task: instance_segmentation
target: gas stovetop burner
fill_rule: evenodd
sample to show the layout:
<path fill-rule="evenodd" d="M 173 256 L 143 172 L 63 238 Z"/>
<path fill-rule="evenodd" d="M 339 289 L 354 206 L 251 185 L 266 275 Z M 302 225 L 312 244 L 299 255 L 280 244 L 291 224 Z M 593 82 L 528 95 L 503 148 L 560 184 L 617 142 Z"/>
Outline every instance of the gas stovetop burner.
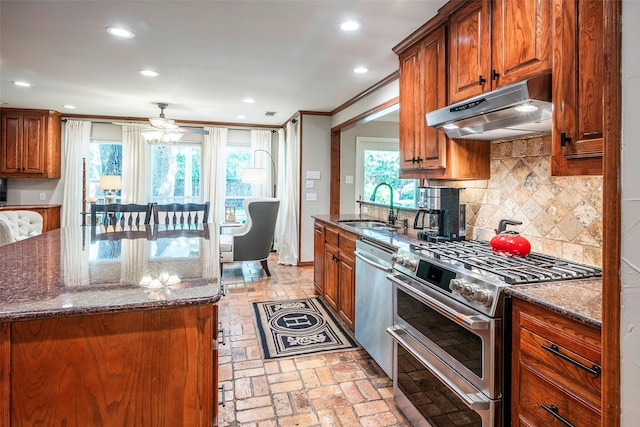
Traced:
<path fill-rule="evenodd" d="M 488 273 L 498 276 L 507 284 L 511 285 L 586 278 L 593 277 L 600 277 L 603 271 L 599 268 L 533 252 L 525 257 L 513 257 L 496 254 L 492 251 L 488 242 L 472 241 L 452 241 L 448 242 L 435 242 L 420 244 L 412 244 L 409 249 L 420 257 L 434 258 L 451 265 L 455 268 L 469 270 L 479 273 Z"/>

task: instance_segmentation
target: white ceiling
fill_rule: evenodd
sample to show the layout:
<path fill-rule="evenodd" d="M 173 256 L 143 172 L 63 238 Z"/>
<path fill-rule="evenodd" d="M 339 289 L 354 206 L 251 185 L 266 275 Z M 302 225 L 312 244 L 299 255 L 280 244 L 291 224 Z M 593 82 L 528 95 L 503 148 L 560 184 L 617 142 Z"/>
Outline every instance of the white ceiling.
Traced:
<path fill-rule="evenodd" d="M 119 0 L 45 1 L 0 0 L 0 99 L 5 107 L 51 109 L 64 113 L 129 117 L 158 116 L 157 102 L 170 103 L 165 116 L 194 122 L 203 121 L 281 125 L 298 110 L 330 111 L 398 70 L 398 58 L 390 49 L 435 15 L 445 0 L 229 0 L 222 1 L 158 0 L 132 1 Z M 128 40 L 116 39 L 106 33 L 105 27 L 119 24 L 135 32 L 135 38 Z M 362 21 L 362 29 L 352 33 L 340 32 L 339 25 L 346 17 Z M 145 78 L 137 73 L 142 68 L 152 68 L 161 74 L 155 78 Z M 28 88 L 15 87 L 12 81 L 27 80 L 34 86 Z M 363 75 L 353 73 L 353 68 L 364 64 L 370 71 Z M 246 97 L 256 98 L 255 104 L 246 104 L 241 100 Z M 76 105 L 76 110 L 63 109 L 64 104 Z M 265 117 L 265 111 L 276 111 L 275 117 Z M 246 115 L 244 121 L 237 118 L 238 114 Z"/>

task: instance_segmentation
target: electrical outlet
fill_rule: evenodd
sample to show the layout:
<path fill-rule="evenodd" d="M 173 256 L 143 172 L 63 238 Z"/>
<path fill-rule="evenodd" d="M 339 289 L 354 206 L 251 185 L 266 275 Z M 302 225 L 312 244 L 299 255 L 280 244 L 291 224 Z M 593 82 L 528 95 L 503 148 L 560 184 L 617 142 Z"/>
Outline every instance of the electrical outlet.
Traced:
<path fill-rule="evenodd" d="M 46 193 L 44 192 L 40 192 L 39 195 L 39 200 L 41 201 L 45 201 L 46 199 Z"/>

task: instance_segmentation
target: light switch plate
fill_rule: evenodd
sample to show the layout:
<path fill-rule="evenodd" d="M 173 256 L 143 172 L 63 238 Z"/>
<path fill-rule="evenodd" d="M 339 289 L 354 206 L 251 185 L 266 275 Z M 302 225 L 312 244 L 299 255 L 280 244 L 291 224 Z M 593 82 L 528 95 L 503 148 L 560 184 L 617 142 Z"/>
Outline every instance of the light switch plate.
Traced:
<path fill-rule="evenodd" d="M 345 176 L 345 183 L 348 184 L 353 184 L 354 182 L 354 177 L 350 175 L 346 175 L 348 176 Z"/>
<path fill-rule="evenodd" d="M 306 187 L 307 189 L 311 189 L 315 188 L 315 181 L 313 180 L 306 180 Z"/>
<path fill-rule="evenodd" d="M 321 179 L 321 175 L 320 171 L 307 171 L 306 174 L 306 179 L 312 179 L 319 180 Z"/>
<path fill-rule="evenodd" d="M 316 201 L 317 199 L 317 193 L 306 193 L 306 200 L 309 201 Z"/>

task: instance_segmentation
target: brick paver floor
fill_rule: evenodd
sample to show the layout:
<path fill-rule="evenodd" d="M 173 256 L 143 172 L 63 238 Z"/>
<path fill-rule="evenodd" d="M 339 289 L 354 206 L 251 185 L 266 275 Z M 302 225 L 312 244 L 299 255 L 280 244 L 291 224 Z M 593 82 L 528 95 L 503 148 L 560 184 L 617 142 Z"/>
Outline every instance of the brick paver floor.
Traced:
<path fill-rule="evenodd" d="M 219 319 L 225 332 L 226 345 L 219 345 L 219 384 L 224 386 L 226 406 L 219 408 L 219 426 L 265 427 L 286 426 L 339 426 L 346 427 L 369 426 L 411 426 L 394 403 L 392 396 L 392 382 L 363 349 L 279 360 L 262 360 L 251 310 L 251 302 L 304 298 L 313 296 L 313 267 L 295 267 L 278 265 L 276 256 L 272 255 L 269 264 L 272 276 L 266 276 L 258 263 L 226 264 L 222 278 L 227 290 L 219 303 Z"/>

